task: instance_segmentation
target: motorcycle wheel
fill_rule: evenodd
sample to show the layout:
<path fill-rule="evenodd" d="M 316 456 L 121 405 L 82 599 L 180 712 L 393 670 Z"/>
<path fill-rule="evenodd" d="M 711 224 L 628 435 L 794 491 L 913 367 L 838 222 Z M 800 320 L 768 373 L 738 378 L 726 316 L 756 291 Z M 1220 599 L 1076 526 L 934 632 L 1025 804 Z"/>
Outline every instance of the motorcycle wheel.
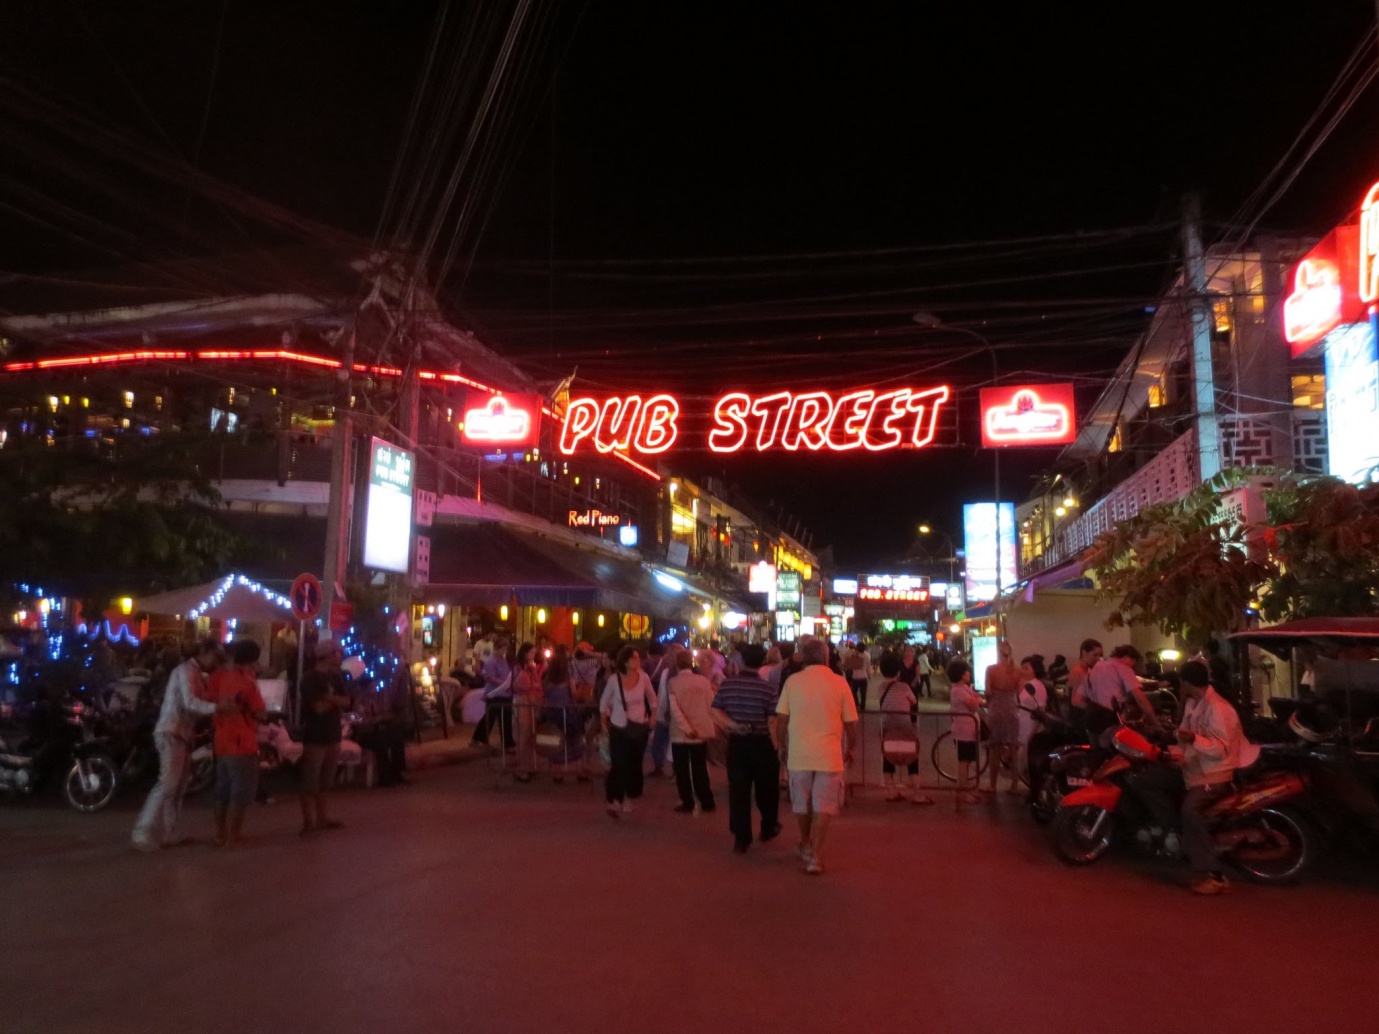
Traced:
<path fill-rule="evenodd" d="M 206 790 L 213 783 L 215 773 L 213 757 L 208 756 L 203 758 L 194 759 L 190 762 L 188 779 L 184 793 L 187 796 L 193 796 Z"/>
<path fill-rule="evenodd" d="M 1070 865 L 1087 865 L 1099 860 L 1109 849 L 1114 839 L 1115 827 L 1115 816 L 1092 804 L 1072 807 L 1060 807 L 1053 820 L 1052 833 L 1055 850 L 1060 859 Z"/>
<path fill-rule="evenodd" d="M 103 809 L 113 800 L 118 786 L 118 775 L 114 760 L 104 754 L 93 754 L 75 762 L 68 772 L 63 784 L 63 794 L 69 806 L 83 813 L 93 813 Z"/>
<path fill-rule="evenodd" d="M 1054 774 L 1050 773 L 1045 776 L 1042 784 L 1034 799 L 1029 804 L 1030 815 L 1038 825 L 1048 825 L 1057 815 L 1063 795 L 1058 777 Z"/>
<path fill-rule="evenodd" d="M 1316 841 L 1308 822 L 1297 812 L 1285 806 L 1244 815 L 1226 828 L 1237 830 L 1251 830 L 1264 834 L 1265 844 L 1242 842 L 1226 854 L 1231 864 L 1255 881 L 1267 884 L 1282 884 L 1297 881 L 1311 867 L 1316 855 Z"/>

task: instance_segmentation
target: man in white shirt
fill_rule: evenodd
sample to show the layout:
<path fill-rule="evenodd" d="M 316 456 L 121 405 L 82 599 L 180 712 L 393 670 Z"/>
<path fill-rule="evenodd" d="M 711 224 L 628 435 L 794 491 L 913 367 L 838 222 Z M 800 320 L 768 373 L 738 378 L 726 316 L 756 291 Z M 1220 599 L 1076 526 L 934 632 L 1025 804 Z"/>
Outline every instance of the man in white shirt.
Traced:
<path fill-rule="evenodd" d="M 917 693 L 922 690 L 922 695 L 932 697 L 932 686 L 931 682 L 932 672 L 932 664 L 927 650 L 919 650 L 917 656 L 917 664 L 918 684 L 916 688 Z"/>
<path fill-rule="evenodd" d="M 1184 664 L 1179 674 L 1186 705 L 1176 734 L 1180 745 L 1170 749 L 1174 759 L 1181 764 L 1181 774 L 1159 765 L 1137 777 L 1134 789 L 1165 828 L 1173 824 L 1173 795 L 1184 783 L 1187 789 L 1181 805 L 1182 843 L 1194 875 L 1191 891 L 1205 895 L 1223 894 L 1230 888 L 1223 874 L 1220 857 L 1211 834 L 1206 812 L 1211 803 L 1229 790 L 1237 768 L 1251 764 L 1258 757 L 1259 748 L 1247 742 L 1236 710 L 1210 687 L 1208 666 L 1196 660 Z"/>
<path fill-rule="evenodd" d="M 191 743 L 197 717 L 213 715 L 217 709 L 216 703 L 200 698 L 205 688 L 205 675 L 217 667 L 222 657 L 220 645 L 207 638 L 198 644 L 195 655 L 174 669 L 169 678 L 154 735 L 160 762 L 159 782 L 150 793 L 133 830 L 132 845 L 135 849 L 148 852 L 177 843 L 174 836 L 189 773 Z M 234 703 L 229 701 L 227 709 L 234 709 Z"/>
<path fill-rule="evenodd" d="M 808 874 L 820 874 L 824 872 L 820 854 L 831 818 L 838 813 L 845 786 L 845 768 L 853 760 L 857 739 L 858 712 L 847 682 L 827 667 L 827 648 L 822 640 L 807 636 L 798 646 L 804 669 L 785 680 L 776 709 L 782 756 L 788 767 L 792 807 L 801 830 L 798 852 Z"/>

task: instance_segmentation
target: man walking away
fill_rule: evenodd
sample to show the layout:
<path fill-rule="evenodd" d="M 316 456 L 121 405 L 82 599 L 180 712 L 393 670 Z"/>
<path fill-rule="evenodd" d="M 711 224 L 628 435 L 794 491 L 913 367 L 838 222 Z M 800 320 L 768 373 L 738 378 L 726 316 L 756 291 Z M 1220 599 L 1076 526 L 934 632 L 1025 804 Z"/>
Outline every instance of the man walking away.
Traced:
<path fill-rule="evenodd" d="M 679 813 L 692 813 L 698 810 L 711 813 L 715 807 L 707 766 L 708 742 L 715 736 L 716 726 L 711 710 L 714 698 L 713 687 L 705 676 L 692 670 L 693 658 L 688 650 L 677 650 L 674 659 L 677 671 L 665 684 L 657 707 L 658 721 L 667 722 L 670 731 L 672 762 L 680 803 L 674 810 Z"/>
<path fill-rule="evenodd" d="M 919 651 L 917 658 L 918 672 L 917 696 L 921 693 L 927 697 L 932 697 L 932 663 L 927 649 Z"/>
<path fill-rule="evenodd" d="M 760 644 L 746 644 L 741 647 L 741 672 L 725 680 L 713 702 L 715 718 L 727 733 L 726 761 L 729 791 L 729 827 L 734 839 L 734 852 L 744 854 L 752 842 L 752 801 L 754 795 L 760 818 L 760 839 L 763 843 L 774 839 L 781 831 L 779 820 L 779 748 L 775 739 L 777 722 L 775 715 L 778 693 L 758 673 L 766 652 Z"/>
<path fill-rule="evenodd" d="M 843 657 L 841 662 L 850 690 L 854 696 L 856 708 L 859 712 L 865 710 L 870 671 L 870 660 L 865 648 L 858 644 L 853 644 Z"/>
<path fill-rule="evenodd" d="M 831 818 L 838 813 L 845 784 L 845 767 L 852 761 L 856 747 L 858 712 L 847 682 L 826 667 L 827 651 L 823 641 L 811 636 L 800 643 L 799 652 L 804 668 L 785 682 L 776 709 L 779 723 L 778 739 L 785 748 L 793 810 L 798 820 L 800 833 L 799 855 L 808 874 L 821 874 L 824 870 L 820 854 Z"/>
<path fill-rule="evenodd" d="M 213 714 L 217 709 L 217 704 L 204 698 L 205 675 L 217 667 L 221 657 L 220 646 L 213 640 L 207 639 L 198 643 L 194 655 L 175 668 L 169 678 L 154 735 L 160 763 L 159 782 L 150 793 L 133 830 L 132 845 L 137 850 L 148 852 L 176 844 L 175 834 L 189 772 L 191 742 L 196 718 Z"/>

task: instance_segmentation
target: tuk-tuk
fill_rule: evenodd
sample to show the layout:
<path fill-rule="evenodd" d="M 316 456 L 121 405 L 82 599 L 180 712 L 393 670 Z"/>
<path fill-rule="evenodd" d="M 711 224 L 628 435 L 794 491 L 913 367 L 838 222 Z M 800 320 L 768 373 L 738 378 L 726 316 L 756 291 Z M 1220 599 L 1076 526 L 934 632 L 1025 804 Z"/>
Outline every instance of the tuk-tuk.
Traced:
<path fill-rule="evenodd" d="M 1333 834 L 1354 828 L 1372 848 L 1379 848 L 1379 618 L 1299 618 L 1274 626 L 1236 633 L 1228 637 L 1243 656 L 1251 646 L 1260 648 L 1290 663 L 1294 676 L 1289 694 L 1268 697 L 1269 717 L 1275 730 L 1274 745 L 1265 748 L 1279 761 L 1290 753 L 1312 778 L 1318 821 Z M 1241 670 L 1250 670 L 1251 664 L 1241 664 Z"/>

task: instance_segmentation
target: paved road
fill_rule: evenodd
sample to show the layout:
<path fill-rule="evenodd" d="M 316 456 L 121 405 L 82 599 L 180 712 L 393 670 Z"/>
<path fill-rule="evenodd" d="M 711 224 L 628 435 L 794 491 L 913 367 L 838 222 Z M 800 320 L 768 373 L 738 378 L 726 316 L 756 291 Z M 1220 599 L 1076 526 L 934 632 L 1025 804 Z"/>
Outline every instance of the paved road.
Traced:
<path fill-rule="evenodd" d="M 498 790 L 482 764 L 424 772 L 410 789 L 345 792 L 338 805 L 348 829 L 305 841 L 297 837 L 295 801 L 254 809 L 249 825 L 260 841 L 236 852 L 196 845 L 145 858 L 124 848 L 133 807 L 89 818 L 43 806 L 0 807 L 0 880 L 7 944 L 0 979 L 0 1030 L 7 1032 L 433 1031 L 789 1031 L 1123 1032 L 1369 1029 L 1379 873 L 1331 873 L 1304 888 L 1280 890 L 1241 886 L 1229 898 L 1200 901 L 1173 885 L 1181 873 L 1131 858 L 1079 872 L 1061 866 L 1012 800 L 955 811 L 949 799 L 929 810 L 862 798 L 842 818 L 824 878 L 805 877 L 794 865 L 789 836 L 740 858 L 731 854 L 724 816 L 673 816 L 670 788 L 657 782 L 631 819 L 610 821 L 593 786 L 535 784 Z M 208 816 L 193 808 L 190 831 L 204 832 Z"/>

